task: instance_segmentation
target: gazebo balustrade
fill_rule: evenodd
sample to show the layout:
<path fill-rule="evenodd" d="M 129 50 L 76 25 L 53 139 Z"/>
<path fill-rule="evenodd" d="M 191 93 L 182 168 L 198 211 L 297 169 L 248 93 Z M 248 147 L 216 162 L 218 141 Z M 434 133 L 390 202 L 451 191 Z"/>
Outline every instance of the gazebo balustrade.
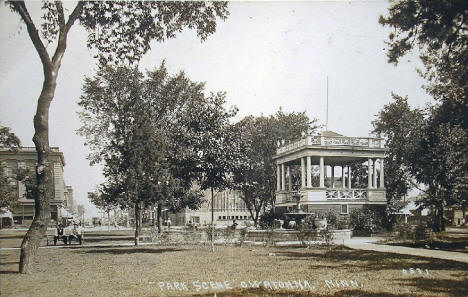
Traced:
<path fill-rule="evenodd" d="M 384 146 L 383 139 L 375 137 L 346 137 L 330 131 L 326 131 L 320 135 L 310 135 L 292 143 L 284 144 L 277 149 L 276 159 L 277 167 L 277 204 L 290 204 L 295 202 L 291 195 L 293 193 L 293 188 L 300 191 L 300 202 L 334 202 L 347 201 L 382 204 L 386 202 L 384 183 L 384 160 L 386 148 Z M 352 184 L 353 173 L 351 169 L 351 164 L 367 163 L 367 188 L 354 188 Z M 300 174 L 299 185 L 292 185 L 292 166 L 300 167 Z"/>

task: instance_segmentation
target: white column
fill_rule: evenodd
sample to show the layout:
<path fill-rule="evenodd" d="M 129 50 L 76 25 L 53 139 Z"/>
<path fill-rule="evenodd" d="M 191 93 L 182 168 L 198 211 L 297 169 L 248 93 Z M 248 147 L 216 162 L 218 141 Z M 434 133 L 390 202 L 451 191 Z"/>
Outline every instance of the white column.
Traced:
<path fill-rule="evenodd" d="M 336 166 L 332 165 L 331 166 L 331 180 L 332 188 L 335 188 L 335 174 L 334 167 Z"/>
<path fill-rule="evenodd" d="M 292 181 L 291 170 L 291 166 L 287 166 L 288 183 L 288 190 L 291 191 L 292 189 Z"/>
<path fill-rule="evenodd" d="M 384 159 L 380 159 L 380 188 L 384 189 L 383 188 L 385 187 L 384 180 Z"/>
<path fill-rule="evenodd" d="M 322 188 L 326 187 L 325 186 L 324 179 L 324 157 L 320 156 L 320 183 L 319 187 Z"/>
<path fill-rule="evenodd" d="M 373 166 L 373 188 L 377 188 L 377 169 L 376 162 L 377 160 L 376 159 L 372 161 L 374 162 Z"/>
<path fill-rule="evenodd" d="M 352 167 L 348 166 L 348 188 L 351 189 L 352 187 L 352 176 L 351 172 L 352 174 L 351 168 Z"/>
<path fill-rule="evenodd" d="M 281 167 L 278 163 L 277 165 L 277 191 L 280 191 L 281 189 Z"/>
<path fill-rule="evenodd" d="M 372 161 L 369 157 L 368 160 L 368 188 L 372 188 Z"/>
<path fill-rule="evenodd" d="M 342 188 L 345 189 L 346 185 L 345 169 L 345 167 L 346 166 L 342 165 Z"/>
<path fill-rule="evenodd" d="M 312 178 L 311 157 L 309 156 L 307 156 L 307 169 L 306 167 L 307 173 L 307 187 L 312 187 Z"/>
<path fill-rule="evenodd" d="M 284 164 L 281 164 L 281 190 L 284 191 L 285 191 L 285 168 Z"/>
<path fill-rule="evenodd" d="M 306 170 L 305 159 L 303 156 L 301 159 L 301 186 L 303 189 L 306 185 Z"/>

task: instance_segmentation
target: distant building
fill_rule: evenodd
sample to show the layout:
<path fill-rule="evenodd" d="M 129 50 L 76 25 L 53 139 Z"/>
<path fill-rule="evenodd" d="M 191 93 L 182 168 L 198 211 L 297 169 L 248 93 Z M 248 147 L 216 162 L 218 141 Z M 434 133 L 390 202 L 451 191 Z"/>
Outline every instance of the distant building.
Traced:
<path fill-rule="evenodd" d="M 234 219 L 240 225 L 246 220 L 250 220 L 251 216 L 243 200 L 241 199 L 240 192 L 232 190 L 227 190 L 214 193 L 214 225 L 232 225 Z M 171 225 L 185 225 L 190 222 L 198 224 L 200 226 L 211 224 L 211 191 L 207 189 L 204 193 L 204 201 L 201 207 L 197 210 L 191 210 L 187 208 L 175 214 L 168 211 L 165 211 L 162 216 L 164 220 L 171 219 Z"/>
<path fill-rule="evenodd" d="M 454 207 L 448 207 L 444 212 L 444 217 L 448 220 L 447 225 L 457 227 L 465 225 L 467 221 L 467 217 L 466 212 L 463 211 L 461 207 L 457 206 L 452 206 Z"/>
<path fill-rule="evenodd" d="M 304 214 L 315 214 L 333 209 L 342 215 L 348 215 L 352 209 L 367 206 L 379 208 L 384 208 L 387 203 L 384 184 L 384 159 L 386 150 L 382 138 L 364 137 L 347 137 L 331 131 L 325 131 L 318 135 L 309 135 L 297 141 L 281 145 L 277 150 L 275 158 L 277 166 L 277 186 L 275 212 L 292 216 Z M 365 186 L 353 184 L 351 164 L 364 164 L 367 169 L 367 181 Z M 299 174 L 299 179 L 296 178 L 297 184 L 292 183 L 295 178 L 292 173 L 294 168 Z"/>
<path fill-rule="evenodd" d="M 52 147 L 49 157 L 53 165 L 53 195 L 50 200 L 51 210 L 51 220 L 58 221 L 62 216 L 63 208 L 68 206 L 74 204 L 73 191 L 72 187 L 66 185 L 64 180 L 63 169 L 65 162 L 63 154 L 57 147 Z M 37 162 L 37 154 L 35 148 L 31 147 L 23 147 L 15 152 L 13 152 L 5 148 L 0 148 L 0 164 L 2 169 L 7 176 L 14 177 L 15 173 L 17 169 L 29 169 L 34 173 Z M 15 224 L 29 225 L 32 221 L 34 214 L 34 200 L 26 197 L 25 185 L 21 182 L 16 181 L 12 181 L 12 186 L 16 188 L 16 193 L 18 197 L 18 205 L 11 210 Z"/>

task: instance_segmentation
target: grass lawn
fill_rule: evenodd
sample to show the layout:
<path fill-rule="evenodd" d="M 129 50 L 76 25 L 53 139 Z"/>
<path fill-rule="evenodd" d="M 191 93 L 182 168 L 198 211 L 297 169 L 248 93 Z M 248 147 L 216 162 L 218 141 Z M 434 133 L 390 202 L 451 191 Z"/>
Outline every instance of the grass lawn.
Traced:
<path fill-rule="evenodd" d="M 331 252 L 323 249 L 216 246 L 215 252 L 211 253 L 208 246 L 89 247 L 85 245 L 62 248 L 39 248 L 38 259 L 34 274 L 23 275 L 17 274 L 19 250 L 1 250 L 0 296 L 215 296 L 265 296 L 468 296 L 468 264 L 441 260 L 383 253 L 343 249 L 338 249 Z M 3 242 L 14 245 L 13 231 L 2 232 L 0 238 Z"/>
<path fill-rule="evenodd" d="M 438 233 L 432 240 L 394 240 L 387 243 L 387 244 L 416 248 L 426 248 L 440 250 L 468 253 L 468 229 L 464 228 L 452 228 L 452 230 L 445 232 Z"/>

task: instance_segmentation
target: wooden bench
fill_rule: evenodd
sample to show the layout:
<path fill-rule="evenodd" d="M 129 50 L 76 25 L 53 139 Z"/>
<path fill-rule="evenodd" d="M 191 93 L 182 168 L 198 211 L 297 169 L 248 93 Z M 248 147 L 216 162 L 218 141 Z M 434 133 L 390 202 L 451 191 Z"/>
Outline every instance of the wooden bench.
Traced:
<path fill-rule="evenodd" d="M 54 239 L 55 237 L 55 229 L 48 229 L 46 233 L 46 241 L 47 246 L 54 244 L 55 245 Z M 57 240 L 57 242 L 61 242 L 64 244 L 70 240 L 71 239 L 70 236 L 64 235 L 60 235 Z M 81 236 L 81 243 L 76 236 L 73 236 L 73 241 L 76 241 L 81 246 L 84 240 L 84 231 Z M 66 241 L 63 240 L 66 238 Z"/>

